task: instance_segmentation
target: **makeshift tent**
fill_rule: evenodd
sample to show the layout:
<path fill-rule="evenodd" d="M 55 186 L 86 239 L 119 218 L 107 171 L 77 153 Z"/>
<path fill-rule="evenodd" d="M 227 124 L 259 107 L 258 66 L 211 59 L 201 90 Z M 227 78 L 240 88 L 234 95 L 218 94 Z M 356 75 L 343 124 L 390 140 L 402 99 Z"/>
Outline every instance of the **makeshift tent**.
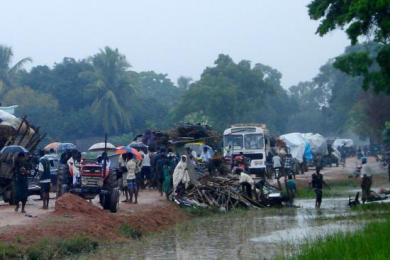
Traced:
<path fill-rule="evenodd" d="M 285 142 L 293 158 L 297 159 L 299 162 L 303 162 L 303 158 L 305 153 L 306 144 L 306 140 L 305 139 L 301 133 L 288 133 L 290 134 L 286 134 L 279 136 L 279 139 Z"/>
<path fill-rule="evenodd" d="M 310 144 L 311 152 L 314 154 L 319 154 L 324 155 L 328 154 L 327 146 L 327 142 L 325 138 L 322 135 L 318 134 L 309 133 L 305 133 L 301 136 L 303 136 L 307 142 L 308 143 Z"/>
<path fill-rule="evenodd" d="M 337 139 L 333 142 L 332 147 L 333 149 L 338 150 L 336 149 L 343 146 L 343 145 L 348 148 L 353 147 L 354 145 L 354 143 L 352 139 Z"/>

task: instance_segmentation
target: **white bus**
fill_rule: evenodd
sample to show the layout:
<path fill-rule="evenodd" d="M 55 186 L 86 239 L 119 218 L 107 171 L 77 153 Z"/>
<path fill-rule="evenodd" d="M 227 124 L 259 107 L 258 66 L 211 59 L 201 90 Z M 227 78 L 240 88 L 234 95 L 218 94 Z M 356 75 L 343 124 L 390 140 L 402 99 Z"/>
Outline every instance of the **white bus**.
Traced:
<path fill-rule="evenodd" d="M 264 174 L 266 170 L 266 158 L 270 148 L 269 139 L 269 133 L 264 124 L 238 124 L 232 126 L 224 131 L 223 137 L 224 157 L 228 157 L 232 159 L 241 152 L 242 152 L 244 156 L 250 160 L 250 164 L 249 168 L 251 173 L 258 174 Z"/>

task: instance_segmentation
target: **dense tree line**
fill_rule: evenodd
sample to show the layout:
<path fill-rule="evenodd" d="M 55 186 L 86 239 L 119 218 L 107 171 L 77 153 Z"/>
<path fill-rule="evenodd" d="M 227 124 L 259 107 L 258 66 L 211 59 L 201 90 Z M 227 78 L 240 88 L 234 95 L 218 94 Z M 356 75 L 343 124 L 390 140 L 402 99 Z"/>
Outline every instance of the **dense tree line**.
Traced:
<path fill-rule="evenodd" d="M 219 55 L 214 65 L 205 69 L 198 82 L 186 77 L 180 77 L 176 85 L 164 74 L 159 74 L 152 71 L 142 72 L 132 71 L 125 57 L 118 50 L 107 47 L 91 57 L 81 60 L 66 58 L 52 67 L 44 66 L 35 66 L 29 71 L 22 69 L 22 65 L 31 60 L 25 59 L 13 66 L 10 65 L 12 54 L 11 49 L 3 46 L 0 50 L 1 63 L 0 90 L 0 99 L 3 105 L 19 104 L 17 114 L 29 116 L 31 121 L 48 133 L 50 139 L 75 139 L 102 135 L 106 132 L 112 136 L 126 135 L 128 140 L 137 132 L 141 132 L 146 129 L 165 129 L 179 122 L 197 122 L 206 123 L 222 131 L 232 123 L 248 122 L 266 123 L 274 134 L 279 134 L 297 131 L 306 132 L 311 131 L 330 136 L 342 135 L 350 131 L 364 137 L 370 137 L 376 141 L 381 139 L 385 122 L 389 120 L 389 97 L 385 95 L 374 95 L 362 88 L 363 78 L 349 75 L 334 67 L 334 58 L 321 67 L 318 75 L 310 81 L 301 82 L 287 90 L 281 86 L 281 73 L 269 66 L 244 60 L 235 63 L 228 55 Z M 361 45 L 346 48 L 346 55 L 361 48 L 378 48 L 368 45 Z"/>
<path fill-rule="evenodd" d="M 105 48 L 98 53 L 86 59 L 78 60 L 67 58 L 51 67 L 45 66 L 35 66 L 29 71 L 24 70 L 21 66 L 30 59 L 24 59 L 14 66 L 10 66 L 13 55 L 11 48 L 0 46 L 0 99 L 3 105 L 18 104 L 17 115 L 28 115 L 31 121 L 45 130 L 51 138 L 60 139 L 71 139 L 102 135 L 106 132 L 113 136 L 131 132 L 135 133 L 146 128 L 166 128 L 172 123 L 167 117 L 171 108 L 178 100 L 181 95 L 181 90 L 173 84 L 167 75 L 153 72 L 142 72 L 138 73 L 130 70 L 130 66 L 125 57 L 117 49 Z"/>

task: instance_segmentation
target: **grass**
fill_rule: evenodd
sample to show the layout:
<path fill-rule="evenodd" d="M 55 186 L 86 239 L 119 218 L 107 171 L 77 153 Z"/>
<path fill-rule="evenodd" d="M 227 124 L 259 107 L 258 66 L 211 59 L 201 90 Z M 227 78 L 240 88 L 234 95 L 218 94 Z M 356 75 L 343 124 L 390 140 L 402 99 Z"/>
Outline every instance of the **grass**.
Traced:
<path fill-rule="evenodd" d="M 364 229 L 351 233 L 339 233 L 318 239 L 312 242 L 308 242 L 300 247 L 296 259 L 305 260 L 390 260 L 390 224 L 389 219 L 381 222 L 372 222 L 366 225 Z"/>
<path fill-rule="evenodd" d="M 123 224 L 119 227 L 119 231 L 122 236 L 133 239 L 140 239 L 142 235 L 141 232 L 140 232 L 131 226 L 127 224 Z"/>
<path fill-rule="evenodd" d="M 83 253 L 88 253 L 97 249 L 99 243 L 93 239 L 85 236 L 75 236 L 68 239 L 44 239 L 26 248 L 21 246 L 17 246 L 13 244 L 0 243 L 0 259 L 23 259 L 36 260 L 57 259 L 61 259 Z"/>
<path fill-rule="evenodd" d="M 368 203 L 366 204 L 362 204 L 352 207 L 351 209 L 354 211 L 366 212 L 371 211 L 390 211 L 390 203 Z"/>

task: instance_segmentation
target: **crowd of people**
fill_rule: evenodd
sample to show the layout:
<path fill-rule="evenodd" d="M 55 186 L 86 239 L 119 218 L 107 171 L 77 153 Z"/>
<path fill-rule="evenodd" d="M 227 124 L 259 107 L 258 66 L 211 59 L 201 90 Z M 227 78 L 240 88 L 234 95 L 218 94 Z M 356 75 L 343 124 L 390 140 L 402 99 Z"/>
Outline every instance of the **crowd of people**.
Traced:
<path fill-rule="evenodd" d="M 221 175 L 225 172 L 221 158 L 208 146 L 204 145 L 199 155 L 189 147 L 186 148 L 185 153 L 181 156 L 170 149 L 161 148 L 156 151 L 147 147 L 138 148 L 139 158 L 130 152 L 119 155 L 118 166 L 112 166 L 116 171 L 120 189 L 125 197 L 124 203 L 138 203 L 138 194 L 140 189 L 149 189 L 158 190 L 161 196 L 165 195 L 168 199 L 184 195 L 186 189 L 192 180 L 190 170 L 209 172 L 210 177 L 218 171 Z M 41 197 L 43 201 L 43 209 L 49 209 L 50 190 L 57 185 L 57 176 L 60 176 L 61 189 L 56 192 L 58 196 L 70 189 L 68 188 L 81 184 L 80 170 L 82 155 L 78 150 L 72 149 L 63 152 L 59 157 L 59 175 L 51 172 L 49 156 L 57 156 L 52 149 L 48 151 L 41 150 L 35 160 L 24 153 L 19 153 L 15 159 L 14 198 L 16 205 L 15 210 L 25 212 L 28 193 L 28 177 L 33 176 L 32 172 L 34 164 L 41 191 Z M 269 179 L 276 180 L 278 189 L 286 193 L 289 205 L 293 205 L 293 200 L 296 194 L 295 163 L 291 155 L 287 153 L 281 156 L 276 153 L 269 153 L 266 161 L 268 168 L 272 171 Z M 238 175 L 242 192 L 251 198 L 255 195 L 257 187 L 254 178 L 250 175 L 249 164 L 250 160 L 241 152 L 231 159 L 231 173 Z M 372 182 L 372 170 L 363 154 L 358 153 L 360 160 L 360 172 L 363 203 L 369 200 Z M 312 176 L 310 184 L 316 195 L 315 207 L 320 208 L 322 199 L 323 187 L 328 186 L 321 173 L 322 166 L 318 165 Z M 111 161 L 104 151 L 96 160 L 110 167 Z M 285 188 L 282 188 L 281 178 L 283 178 Z"/>

